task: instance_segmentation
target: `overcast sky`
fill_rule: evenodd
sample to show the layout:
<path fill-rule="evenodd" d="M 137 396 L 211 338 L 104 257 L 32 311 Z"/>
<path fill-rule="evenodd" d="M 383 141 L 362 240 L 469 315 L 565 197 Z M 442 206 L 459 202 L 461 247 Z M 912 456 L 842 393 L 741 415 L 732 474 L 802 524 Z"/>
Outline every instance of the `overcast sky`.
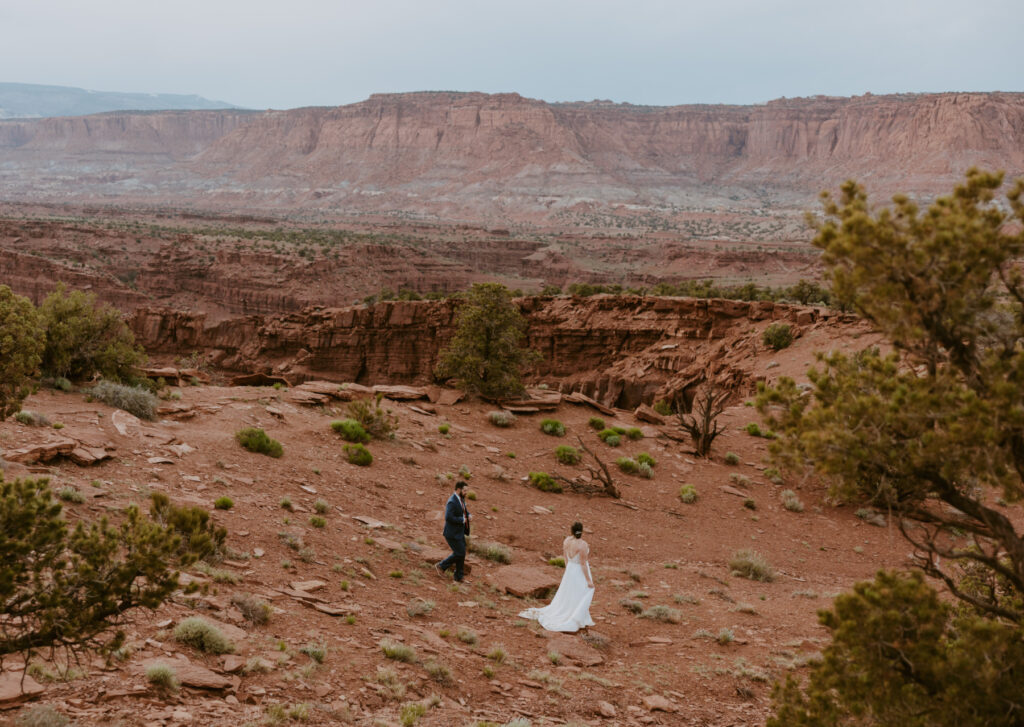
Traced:
<path fill-rule="evenodd" d="M 607 99 L 641 104 L 756 103 L 780 97 L 906 92 L 1024 90 L 1021 46 L 1024 29 L 1020 0 L 819 0 L 626 0 L 271 0 L 0 0 L 0 81 L 76 86 L 95 90 L 195 94 L 252 108 L 281 108 L 352 103 L 375 93 L 426 90 L 511 92 L 552 101 Z"/>

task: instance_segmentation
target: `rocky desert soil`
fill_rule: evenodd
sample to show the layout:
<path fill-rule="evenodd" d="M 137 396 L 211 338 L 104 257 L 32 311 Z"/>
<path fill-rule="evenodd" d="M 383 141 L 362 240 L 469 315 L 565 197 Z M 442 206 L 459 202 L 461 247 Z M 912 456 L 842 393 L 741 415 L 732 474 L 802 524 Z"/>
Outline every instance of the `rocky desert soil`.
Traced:
<path fill-rule="evenodd" d="M 85 501 L 66 504 L 69 521 L 114 516 L 131 502 L 146 506 L 150 492 L 165 492 L 175 503 L 203 506 L 228 530 L 229 554 L 221 563 L 190 568 L 181 581 L 202 583 L 205 593 L 178 593 L 156 612 L 137 612 L 129 626 L 130 648 L 121 661 L 86 660 L 84 672 L 69 681 L 43 681 L 40 699 L 84 725 L 255 725 L 283 711 L 312 724 L 393 725 L 410 702 L 426 706 L 420 725 L 474 725 L 525 717 L 534 724 L 750 726 L 764 723 L 772 681 L 805 669 L 827 642 L 814 614 L 836 595 L 880 568 L 905 564 L 909 549 L 882 515 L 862 520 L 851 508 L 831 506 L 817 484 L 793 476 L 776 482 L 765 475 L 767 441 L 742 429 L 758 419 L 742 389 L 721 418 L 727 426 L 708 460 L 695 457 L 676 423 L 641 421 L 628 409 L 602 415 L 591 406 L 563 401 L 552 411 L 519 414 L 512 428 L 496 428 L 487 419 L 493 403 L 455 399 L 453 392 L 432 391 L 434 400 L 383 400 L 399 419 L 395 439 L 371 442 L 372 466 L 349 465 L 328 422 L 344 415 L 344 403 L 327 395 L 325 405 L 307 395 L 317 384 L 286 388 L 202 385 L 174 387 L 158 422 L 142 422 L 77 393 L 41 390 L 24 404 L 64 428 L 29 427 L 11 420 L 0 424 L 0 441 L 9 460 L 5 477 L 46 476 L 54 488 L 75 487 Z M 585 523 L 596 584 L 592 628 L 581 634 L 549 634 L 516 614 L 545 600 L 538 595 L 558 583 L 562 571 L 549 563 L 574 520 Z M 471 554 L 469 581 L 460 587 L 434 573 L 432 563 L 444 555 L 441 512 L 451 487 L 449 474 L 469 479 L 476 544 L 499 543 L 511 554 L 509 565 Z M 582 476 L 585 468 L 557 464 L 552 450 L 578 437 L 612 467 L 623 498 L 538 492 L 524 480 L 531 470 Z M 750 366 L 768 377 L 803 374 L 816 349 L 858 349 L 874 341 L 863 329 L 810 326 L 789 349 L 751 355 Z M 236 646 L 232 655 L 207 656 L 174 641 L 173 627 L 193 615 L 220 625 Z M 728 561 L 741 548 L 760 552 L 776 571 L 772 583 L 733 576 Z M 280 460 L 248 452 L 232 436 L 245 426 L 260 426 L 284 445 Z M 591 416 L 643 431 L 643 438 L 610 448 L 587 425 Z M 185 686 L 174 696 L 148 686 L 143 669 L 158 660 L 174 667 Z M 650 480 L 618 472 L 613 460 L 643 451 L 658 461 Z M 248 593 L 274 607 L 268 624 L 252 625 L 233 602 Z M 387 640 L 411 647 L 410 662 L 388 659 L 380 645 Z M 97 462 L 86 467 L 56 453 L 69 446 L 90 451 Z M 566 424 L 564 439 L 543 434 L 538 423 L 549 416 Z M 805 509 L 791 512 L 780 501 L 783 489 L 794 490 Z M 679 501 L 680 486 L 694 484 L 700 496 L 692 505 Z M 666 607 L 674 622 L 642 617 L 651 607 Z M 215 498 L 231 497 L 231 510 L 213 510 Z M 325 526 L 310 522 L 320 508 Z M 323 663 L 308 655 L 321 646 Z M 8 721 L 27 705 L 4 713 Z"/>

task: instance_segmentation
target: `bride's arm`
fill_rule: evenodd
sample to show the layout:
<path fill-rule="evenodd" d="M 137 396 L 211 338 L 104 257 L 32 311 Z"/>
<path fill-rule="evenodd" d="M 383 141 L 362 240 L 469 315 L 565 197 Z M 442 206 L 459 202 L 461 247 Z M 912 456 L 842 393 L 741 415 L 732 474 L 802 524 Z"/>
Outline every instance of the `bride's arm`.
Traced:
<path fill-rule="evenodd" d="M 584 575 L 587 581 L 588 587 L 592 589 L 594 588 L 589 566 L 589 544 L 587 546 L 581 549 L 579 557 L 580 557 L 580 564 Z"/>

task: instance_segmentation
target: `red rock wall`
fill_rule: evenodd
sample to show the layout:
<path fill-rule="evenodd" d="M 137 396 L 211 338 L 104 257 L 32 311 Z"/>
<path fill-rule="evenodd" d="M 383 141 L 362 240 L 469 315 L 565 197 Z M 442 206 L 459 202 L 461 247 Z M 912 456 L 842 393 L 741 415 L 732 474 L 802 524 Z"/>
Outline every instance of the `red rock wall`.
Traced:
<path fill-rule="evenodd" d="M 557 298 L 524 298 L 519 303 L 529 322 L 528 344 L 545 355 L 532 377 L 552 381 L 567 390 L 582 390 L 615 405 L 628 406 L 653 399 L 658 391 L 681 390 L 705 380 L 720 380 L 732 387 L 751 383 L 748 375 L 727 360 L 723 342 L 735 349 L 736 341 L 751 341 L 750 324 L 775 318 L 807 326 L 820 315 L 810 309 L 770 303 L 671 298 L 597 296 L 585 299 Z M 204 314 L 188 314 L 165 309 L 138 309 L 130 322 L 137 337 L 154 355 L 205 352 L 216 365 L 231 371 L 278 373 L 297 381 L 317 379 L 368 384 L 420 384 L 430 382 L 439 352 L 452 336 L 456 303 L 450 300 L 435 302 L 389 302 L 367 307 L 309 309 L 300 314 L 238 318 L 206 327 Z"/>

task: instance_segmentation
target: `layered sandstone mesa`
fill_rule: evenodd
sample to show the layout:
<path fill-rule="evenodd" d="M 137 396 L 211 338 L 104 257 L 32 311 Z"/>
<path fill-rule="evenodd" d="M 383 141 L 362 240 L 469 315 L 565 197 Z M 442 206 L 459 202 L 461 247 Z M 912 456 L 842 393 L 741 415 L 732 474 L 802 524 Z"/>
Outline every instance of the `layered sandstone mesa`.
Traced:
<path fill-rule="evenodd" d="M 697 386 L 709 381 L 722 388 L 750 393 L 759 375 L 753 368 L 762 330 L 772 321 L 788 321 L 798 333 L 813 325 L 857 325 L 851 317 L 795 306 L 766 302 L 627 296 L 595 296 L 590 298 L 534 297 L 517 300 L 528 321 L 528 345 L 543 354 L 543 361 L 529 375 L 553 383 L 564 392 L 579 391 L 609 406 L 629 408 L 661 398 L 690 397 Z M 282 316 L 249 316 L 208 324 L 205 315 L 164 309 L 137 309 L 129 321 L 138 340 L 154 355 L 167 356 L 198 351 L 223 370 L 283 375 L 294 384 L 310 380 L 365 384 L 425 384 L 431 382 L 440 351 L 453 336 L 457 301 L 390 302 L 345 308 L 317 308 Z"/>
<path fill-rule="evenodd" d="M 599 102 L 552 104 L 511 94 L 431 93 L 378 95 L 349 106 L 252 113 L 229 111 L 118 113 L 68 119 L 0 122 L 0 193 L 7 199 L 143 200 L 168 206 L 193 205 L 206 208 L 276 208 L 413 214 L 482 222 L 541 221 L 570 225 L 594 223 L 588 214 L 653 215 L 672 220 L 681 212 L 713 206 L 742 212 L 777 207 L 807 209 L 821 189 L 834 189 L 848 177 L 866 181 L 876 193 L 903 191 L 929 194 L 945 191 L 972 165 L 1004 169 L 1012 175 L 1024 174 L 1024 93 L 932 94 L 779 100 L 756 106 L 710 106 L 643 107 Z"/>

